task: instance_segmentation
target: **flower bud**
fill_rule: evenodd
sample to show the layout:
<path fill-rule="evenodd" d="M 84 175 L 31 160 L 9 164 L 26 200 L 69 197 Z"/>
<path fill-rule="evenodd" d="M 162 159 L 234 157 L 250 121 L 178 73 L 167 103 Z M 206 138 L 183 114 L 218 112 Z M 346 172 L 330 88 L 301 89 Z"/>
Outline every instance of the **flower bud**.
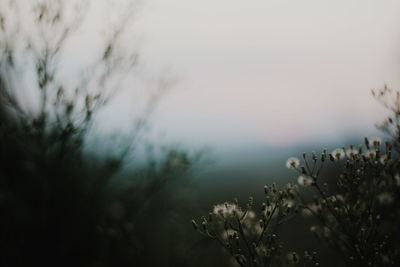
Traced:
<path fill-rule="evenodd" d="M 370 149 L 369 143 L 370 143 L 367 137 L 364 138 L 365 145 L 367 149 Z"/>

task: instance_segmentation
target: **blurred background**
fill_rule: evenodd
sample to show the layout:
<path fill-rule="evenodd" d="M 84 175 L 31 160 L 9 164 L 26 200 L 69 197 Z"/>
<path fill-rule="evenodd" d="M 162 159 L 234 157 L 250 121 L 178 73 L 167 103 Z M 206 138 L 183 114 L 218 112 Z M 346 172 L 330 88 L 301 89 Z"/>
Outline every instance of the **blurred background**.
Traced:
<path fill-rule="evenodd" d="M 297 179 L 294 173 L 285 167 L 286 158 L 306 152 L 330 150 L 351 144 L 360 145 L 364 137 L 385 136 L 374 126 L 385 118 L 388 111 L 373 99 L 370 89 L 380 89 L 386 84 L 396 90 L 400 85 L 400 3 L 394 0 L 381 2 L 366 0 L 349 1 L 223 0 L 182 0 L 110 1 L 102 0 L 78 7 L 63 17 L 62 23 L 71 21 L 79 10 L 84 10 L 79 28 L 71 33 L 49 66 L 57 71 L 58 83 L 65 85 L 65 91 L 72 93 L 83 76 L 101 80 L 102 74 L 94 75 L 87 70 L 115 39 L 116 62 L 103 56 L 104 66 L 100 67 L 100 72 L 109 67 L 116 75 L 104 87 L 109 91 L 118 85 L 119 91 L 98 110 L 82 140 L 81 154 L 86 175 L 96 177 L 106 169 L 112 168 L 103 189 L 94 193 L 99 211 L 89 219 L 99 232 L 107 231 L 115 239 L 90 252 L 94 255 L 107 254 L 106 258 L 87 257 L 81 266 L 165 266 L 221 266 L 225 262 L 218 262 L 220 251 L 191 230 L 190 219 L 205 214 L 214 204 L 237 198 L 244 200 L 249 196 L 261 198 L 264 184 L 274 182 L 282 186 Z M 40 45 L 58 34 L 53 22 L 42 23 L 36 5 L 62 3 L 61 8 L 68 10 L 74 1 L 17 1 L 2 1 L 0 12 L 3 23 L 1 76 L 5 90 L 13 95 L 24 111 L 23 120 L 42 121 L 45 126 L 39 126 L 45 139 L 51 126 L 53 109 L 46 104 L 46 112 L 40 113 L 40 96 L 45 89 L 36 85 L 36 75 L 41 76 L 36 59 L 46 58 L 46 46 Z M 57 170 L 58 162 L 53 154 L 38 159 L 35 150 L 50 146 L 41 141 L 28 153 L 24 147 L 35 143 L 26 130 L 3 123 L 3 131 L 2 144 L 11 144 L 3 149 L 3 159 L 6 163 L 11 152 L 16 155 L 11 165 L 19 169 L 26 160 L 25 155 L 38 160 L 45 167 L 29 167 L 29 177 L 51 177 L 55 175 L 34 171 L 41 168 Z M 44 236 L 39 221 L 37 227 L 15 244 L 13 257 L 7 258 L 4 266 L 12 266 L 12 259 L 37 241 L 37 236 Z M 16 182 L 8 198 L 9 185 L 3 187 L 2 200 L 5 207 L 29 202 L 29 197 L 20 202 L 16 196 L 20 184 Z M 13 146 L 9 137 L 17 131 L 23 136 L 14 142 L 27 142 Z M 118 227 L 134 232 L 131 239 L 122 241 L 123 236 Z M 132 59 L 128 69 L 114 67 L 127 58 Z M 103 244 L 94 232 L 87 244 Z M 11 167 L 2 173 L 6 180 L 15 176 Z M 295 230 L 285 230 L 283 235 L 301 238 Z M 24 47 L 36 45 L 36 50 L 27 57 Z M 46 89 L 56 91 L 60 86 L 51 80 Z M 13 65 L 6 60 L 10 46 L 13 51 Z M 62 245 L 56 255 L 71 255 Z M 42 191 L 31 191 L 28 185 L 25 194 L 40 195 Z M 119 248 L 129 242 L 125 257 Z M 82 94 L 82 99 L 90 95 L 93 85 Z M 66 205 L 76 200 L 58 199 Z M 44 209 L 41 203 L 29 210 Z M 2 101 L 3 107 L 14 106 L 6 101 Z M 31 244 L 21 249 L 19 242 Z M 127 57 L 118 51 L 131 51 Z M 73 103 L 84 108 L 83 101 Z M 166 177 L 173 177 L 172 182 L 165 182 Z M 5 117 L 10 117 L 8 111 L 2 111 Z M 167 213 L 155 215 L 161 209 Z M 72 164 L 63 166 L 70 171 Z M 74 177 L 83 176 L 80 170 Z M 45 206 L 50 211 L 58 208 Z M 107 216 L 115 217 L 109 223 Z M 49 34 L 41 35 L 44 28 Z M 83 258 L 78 249 L 76 256 Z M 34 259 L 39 254 L 31 252 Z M 9 240 L 18 240 L 14 235 Z"/>
<path fill-rule="evenodd" d="M 241 161 L 252 156 L 259 158 L 261 148 L 290 152 L 296 146 L 315 144 L 316 148 L 329 145 L 337 146 L 350 139 L 361 135 L 374 136 L 380 134 L 373 125 L 381 120 L 385 111 L 375 102 L 370 93 L 371 89 L 382 88 L 385 83 L 394 88 L 399 86 L 399 19 L 396 14 L 400 7 L 396 0 L 378 4 L 374 1 L 300 1 L 254 1 L 250 3 L 239 1 L 184 1 L 180 0 L 162 1 L 153 0 L 144 3 L 135 21 L 137 32 L 142 35 L 140 52 L 146 67 L 158 71 L 161 67 L 176 75 L 176 83 L 172 90 L 158 106 L 153 125 L 155 131 L 168 140 L 178 141 L 191 147 L 211 146 L 216 156 L 223 161 L 234 159 L 236 152 L 249 152 Z M 118 127 L 127 123 L 123 116 L 117 116 L 129 109 L 131 96 L 127 90 L 114 104 L 118 106 L 108 115 L 120 117 L 112 122 Z"/>

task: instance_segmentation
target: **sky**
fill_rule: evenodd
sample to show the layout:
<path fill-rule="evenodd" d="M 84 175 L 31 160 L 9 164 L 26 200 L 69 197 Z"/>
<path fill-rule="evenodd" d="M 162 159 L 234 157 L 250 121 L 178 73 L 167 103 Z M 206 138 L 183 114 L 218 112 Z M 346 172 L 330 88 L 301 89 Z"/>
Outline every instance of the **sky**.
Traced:
<path fill-rule="evenodd" d="M 178 77 L 175 87 L 161 102 L 154 119 L 155 128 L 169 137 L 189 143 L 232 145 L 256 143 L 284 147 L 320 140 L 340 141 L 355 134 L 377 134 L 373 124 L 384 118 L 385 111 L 371 97 L 370 89 L 380 89 L 386 83 L 395 89 L 400 87 L 400 1 L 331 1 L 315 0 L 290 1 L 252 0 L 248 1 L 226 0 L 147 0 L 138 15 L 135 28 L 144 36 L 141 51 L 144 64 L 150 69 L 167 69 Z"/>
<path fill-rule="evenodd" d="M 145 76 L 146 83 L 131 78 L 128 85 L 102 115 L 100 126 L 118 131 L 131 122 L 130 112 L 141 100 L 144 93 L 132 90 L 132 87 L 150 87 L 147 80 L 156 80 L 159 75 L 167 77 L 173 84 L 170 91 L 162 98 L 152 118 L 151 124 L 154 134 L 168 141 L 188 145 L 218 147 L 272 146 L 284 148 L 312 143 L 333 142 L 340 143 L 354 136 L 368 136 L 380 134 L 373 125 L 385 117 L 386 111 L 371 97 L 371 89 L 380 89 L 385 84 L 394 89 L 400 89 L 400 2 L 392 0 L 381 1 L 363 0 L 247 0 L 142 0 L 130 26 L 131 30 L 125 41 L 126 47 L 137 49 L 140 55 L 140 71 L 132 74 Z M 77 69 L 92 51 L 99 51 L 102 38 L 107 31 L 100 29 L 106 23 L 111 29 L 113 19 L 118 19 L 117 6 L 127 0 L 114 1 L 93 1 L 91 17 L 66 50 L 67 71 Z M 95 38 L 93 32 L 100 32 Z"/>

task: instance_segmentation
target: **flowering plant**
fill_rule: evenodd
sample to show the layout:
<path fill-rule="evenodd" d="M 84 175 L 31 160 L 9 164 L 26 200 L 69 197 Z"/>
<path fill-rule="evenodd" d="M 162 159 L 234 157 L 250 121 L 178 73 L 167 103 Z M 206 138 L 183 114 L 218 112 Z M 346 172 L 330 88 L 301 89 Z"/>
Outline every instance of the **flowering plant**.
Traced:
<path fill-rule="evenodd" d="M 232 203 L 227 202 L 214 206 L 213 211 L 209 213 L 208 217 L 203 217 L 200 227 L 196 221 L 192 221 L 194 228 L 204 235 L 218 241 L 235 260 L 239 266 L 270 266 L 277 262 L 277 256 L 281 254 L 281 245 L 277 238 L 276 230 L 279 225 L 294 215 L 297 209 L 293 202 L 295 186 L 290 184 L 283 190 L 278 190 L 274 183 L 270 186 L 265 186 L 264 190 L 265 194 L 265 200 L 262 204 L 257 214 L 253 209 L 254 207 L 253 198 L 250 197 L 245 208 L 241 208 L 237 200 Z"/>
<path fill-rule="evenodd" d="M 379 138 L 364 138 L 364 146 L 352 146 L 335 149 L 329 153 L 325 150 L 318 154 L 314 152 L 310 155 L 303 153 L 302 158 L 290 157 L 286 162 L 287 168 L 297 171 L 298 175 L 297 181 L 300 186 L 289 184 L 283 191 L 278 191 L 275 185 L 265 187 L 267 201 L 263 204 L 259 216 L 250 209 L 254 206 L 251 199 L 245 211 L 238 207 L 238 203 L 217 205 L 207 220 L 204 216 L 200 227 L 192 220 L 194 227 L 201 233 L 218 241 L 230 254 L 240 266 L 275 266 L 285 264 L 320 266 L 315 253 L 304 252 L 302 257 L 294 251 L 283 257 L 282 242 L 278 240 L 277 227 L 299 211 L 305 216 L 312 216 L 315 223 L 308 228 L 313 234 L 339 256 L 344 266 L 396 266 L 400 261 L 400 251 L 398 246 L 400 239 L 398 223 L 400 218 L 400 213 L 397 208 L 400 194 L 400 182 L 398 153 L 400 149 L 400 92 L 391 91 L 386 85 L 383 90 L 373 91 L 373 96 L 393 113 L 378 127 L 390 136 L 390 141 L 384 142 Z M 310 187 L 314 193 L 313 200 L 309 199 L 301 187 Z M 340 167 L 337 176 L 332 167 Z"/>

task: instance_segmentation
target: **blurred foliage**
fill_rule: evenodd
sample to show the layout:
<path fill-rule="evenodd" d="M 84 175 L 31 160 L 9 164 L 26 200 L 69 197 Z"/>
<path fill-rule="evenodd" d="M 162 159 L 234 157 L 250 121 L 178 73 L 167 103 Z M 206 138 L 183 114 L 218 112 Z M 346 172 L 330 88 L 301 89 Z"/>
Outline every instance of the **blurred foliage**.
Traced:
<path fill-rule="evenodd" d="M 178 148 L 167 147 L 161 155 L 156 155 L 148 148 L 147 166 L 124 169 L 130 157 L 140 143 L 150 113 L 166 88 L 162 86 L 152 96 L 147 105 L 145 114 L 137 119 L 128 138 L 122 138 L 125 147 L 116 154 L 111 152 L 100 156 L 88 152 L 85 148 L 94 119 L 99 110 L 107 104 L 122 86 L 122 82 L 138 64 L 137 51 L 128 51 L 121 48 L 121 41 L 135 6 L 129 1 L 124 3 L 123 12 L 95 62 L 71 82 L 61 78 L 60 71 L 64 66 L 61 59 L 68 41 L 81 26 L 90 7 L 90 1 L 39 0 L 29 1 L 1 1 L 0 8 L 0 213 L 0 266 L 7 266 L 168 266 L 176 266 L 184 263 L 185 231 L 179 230 L 182 220 L 188 221 L 190 199 L 188 195 L 193 185 L 189 177 L 193 165 L 200 160 L 201 155 L 190 153 Z"/>

